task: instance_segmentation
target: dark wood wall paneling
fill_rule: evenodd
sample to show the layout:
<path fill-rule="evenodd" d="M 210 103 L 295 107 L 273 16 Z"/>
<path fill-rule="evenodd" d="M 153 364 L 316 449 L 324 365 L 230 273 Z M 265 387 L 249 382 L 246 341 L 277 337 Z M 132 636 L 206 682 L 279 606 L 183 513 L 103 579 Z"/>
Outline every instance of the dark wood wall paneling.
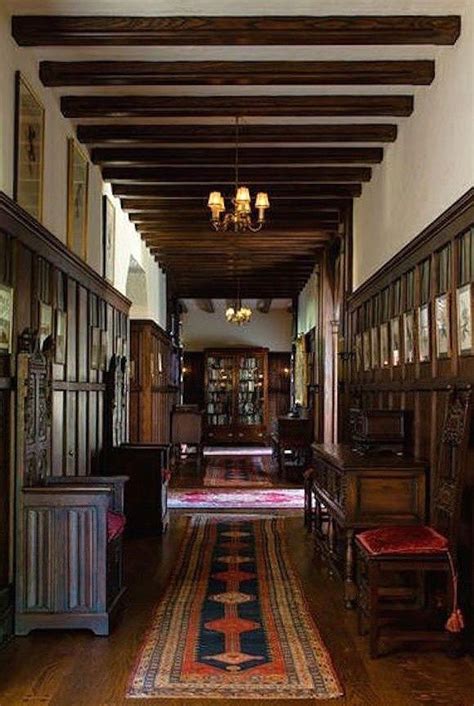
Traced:
<path fill-rule="evenodd" d="M 268 357 L 268 364 L 269 376 L 268 387 L 269 409 L 269 431 L 272 427 L 272 425 L 278 417 L 287 414 L 290 408 L 290 391 L 291 369 L 291 352 L 269 352 Z"/>
<path fill-rule="evenodd" d="M 204 409 L 205 402 L 204 387 L 204 352 L 189 352 L 185 351 L 183 362 L 183 403 L 198 405 L 199 409 Z"/>
<path fill-rule="evenodd" d="M 341 398 L 346 420 L 348 406 L 361 406 L 369 408 L 407 409 L 413 414 L 413 436 L 410 447 L 416 456 L 430 461 L 430 467 L 434 468 L 446 397 L 449 386 L 466 383 L 474 384 L 474 354 L 460 354 L 458 350 L 456 297 L 458 288 L 474 280 L 474 189 L 471 189 L 352 295 L 348 302 L 349 325 L 348 341 L 351 353 L 341 388 L 344 392 Z M 474 482 L 474 450 L 471 443 L 468 455 L 468 479 L 465 492 L 463 517 L 460 532 L 462 567 L 462 589 L 464 594 L 470 594 L 471 612 L 471 624 L 474 618 L 474 598 L 472 569 Z M 364 370 L 369 361 L 364 362 L 363 341 L 370 337 L 370 330 L 388 322 L 390 342 L 390 328 L 397 319 L 400 327 L 400 361 L 395 365 L 391 345 L 387 362 Z M 414 362 L 407 362 L 404 355 L 403 316 L 405 312 L 414 312 L 416 332 L 420 306 L 425 304 L 429 307 L 430 327 L 429 360 L 421 362 L 416 334 Z M 449 355 L 441 357 L 437 354 L 435 334 L 435 299 L 446 292 L 449 300 L 450 346 Z M 362 338 L 362 353 L 356 356 L 356 347 L 360 348 Z"/>
<path fill-rule="evenodd" d="M 39 323 L 40 303 L 52 306 L 53 333 L 58 311 L 65 311 L 67 316 L 67 341 L 64 362 L 53 364 L 52 435 L 52 471 L 54 475 L 85 475 L 100 471 L 103 442 L 104 397 L 105 393 L 104 369 L 92 369 L 92 329 L 97 327 L 107 335 L 107 361 L 116 350 L 118 337 L 127 348 L 129 302 L 31 217 L 4 194 L 0 192 L 0 282 L 14 288 L 13 346 L 12 355 L 0 354 L 0 633 L 2 629 L 2 596 L 9 586 L 9 532 L 11 497 L 9 482 L 9 448 L 13 433 L 13 417 L 10 413 L 10 401 L 14 404 L 16 343 L 19 334 L 26 328 L 37 330 Z"/>
<path fill-rule="evenodd" d="M 171 337 L 152 320 L 131 320 L 130 325 L 130 353 L 131 363 L 130 396 L 130 441 L 136 442 L 170 443 L 170 423 L 172 407 L 178 402 L 179 383 L 178 376 L 178 352 Z"/>

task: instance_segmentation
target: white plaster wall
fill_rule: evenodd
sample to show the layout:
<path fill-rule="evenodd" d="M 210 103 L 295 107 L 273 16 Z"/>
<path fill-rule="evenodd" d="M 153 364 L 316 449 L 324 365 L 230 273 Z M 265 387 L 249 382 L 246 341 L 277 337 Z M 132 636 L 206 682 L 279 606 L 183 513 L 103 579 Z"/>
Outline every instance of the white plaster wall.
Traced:
<path fill-rule="evenodd" d="M 240 327 L 234 324 L 229 324 L 225 318 L 225 305 L 223 300 L 213 300 L 216 311 L 212 314 L 207 313 L 191 305 L 188 313 L 182 315 L 182 334 L 185 351 L 201 351 L 206 348 L 217 347 L 244 346 L 259 346 L 266 347 L 273 351 L 285 352 L 291 350 L 292 315 L 284 308 L 271 309 L 268 314 L 263 314 L 253 309 L 252 319 L 248 325 Z"/>
<path fill-rule="evenodd" d="M 318 274 L 314 270 L 311 276 L 298 298 L 297 327 L 297 334 L 306 334 L 318 324 Z"/>
<path fill-rule="evenodd" d="M 354 200 L 354 287 L 360 286 L 363 282 L 474 184 L 474 1 L 470 0 L 465 5 L 462 20 L 461 36 L 454 47 L 444 47 L 436 63 L 436 76 L 432 86 L 416 90 L 414 114 L 399 126 L 399 135 L 395 143 L 387 147 L 382 164 L 374 168 L 372 182 L 363 186 L 362 198 Z"/>
<path fill-rule="evenodd" d="M 61 241 L 66 243 L 67 203 L 67 139 L 75 135 L 72 124 L 61 115 L 57 98 L 51 90 L 45 90 L 38 78 L 38 65 L 29 52 L 18 47 L 10 37 L 10 21 L 5 11 L 4 2 L 0 0 L 0 189 L 13 198 L 14 138 L 15 87 L 15 71 L 20 70 L 41 101 L 45 109 L 45 142 L 44 165 L 43 225 Z M 162 327 L 166 327 L 166 278 L 150 254 L 125 212 L 121 209 L 119 199 L 113 198 L 116 210 L 115 287 L 125 295 L 129 256 L 133 255 L 146 272 L 148 293 L 148 310 L 135 313 L 132 306 L 131 314 L 157 321 Z M 90 165 L 89 177 L 88 228 L 88 264 L 102 274 L 101 240 L 102 236 L 102 194 L 111 195 L 111 188 L 102 181 L 100 171 L 97 167 Z"/>

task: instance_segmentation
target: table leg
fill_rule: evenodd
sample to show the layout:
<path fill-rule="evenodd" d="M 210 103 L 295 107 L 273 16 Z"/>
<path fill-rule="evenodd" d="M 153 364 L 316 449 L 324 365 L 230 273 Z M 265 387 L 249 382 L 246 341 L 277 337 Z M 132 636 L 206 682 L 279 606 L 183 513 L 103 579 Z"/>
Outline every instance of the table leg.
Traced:
<path fill-rule="evenodd" d="M 356 586 L 354 580 L 354 547 L 353 542 L 354 534 L 354 530 L 346 530 L 346 535 L 345 540 L 346 544 L 345 549 L 345 560 L 344 583 L 344 592 L 345 606 L 348 610 L 354 608 L 354 603 L 356 596 Z"/>

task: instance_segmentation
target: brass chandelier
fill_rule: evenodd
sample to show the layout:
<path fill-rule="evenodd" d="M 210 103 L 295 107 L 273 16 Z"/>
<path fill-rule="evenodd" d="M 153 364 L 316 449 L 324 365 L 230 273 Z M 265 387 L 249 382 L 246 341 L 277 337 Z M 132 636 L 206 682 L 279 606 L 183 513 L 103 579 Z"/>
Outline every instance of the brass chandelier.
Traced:
<path fill-rule="evenodd" d="M 252 310 L 248 307 L 242 305 L 242 301 L 238 299 L 233 306 L 229 306 L 226 310 L 225 315 L 228 323 L 232 323 L 236 324 L 240 326 L 244 325 L 250 322 L 252 315 Z"/>
<path fill-rule="evenodd" d="M 263 228 L 265 221 L 265 212 L 270 206 L 267 192 L 258 192 L 254 202 L 257 210 L 257 220 L 253 222 L 250 192 L 246 186 L 239 186 L 239 118 L 236 116 L 235 149 L 235 194 L 232 200 L 233 210 L 226 212 L 225 200 L 220 191 L 211 191 L 208 200 L 208 206 L 211 212 L 211 225 L 217 231 L 227 231 L 242 232 L 246 231 L 257 232 Z"/>

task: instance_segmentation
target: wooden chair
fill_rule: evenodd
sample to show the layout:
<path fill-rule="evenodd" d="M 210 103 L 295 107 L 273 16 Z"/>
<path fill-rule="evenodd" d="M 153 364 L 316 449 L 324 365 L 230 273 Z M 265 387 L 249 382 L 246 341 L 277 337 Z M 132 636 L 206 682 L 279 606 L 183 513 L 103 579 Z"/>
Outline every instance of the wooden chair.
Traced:
<path fill-rule="evenodd" d="M 172 411 L 171 420 L 171 440 L 173 447 L 176 461 L 180 459 L 180 450 L 182 445 L 190 446 L 196 448 L 196 462 L 198 472 L 201 468 L 203 451 L 202 438 L 203 430 L 202 413 L 196 405 L 176 405 Z"/>
<path fill-rule="evenodd" d="M 368 623 L 371 658 L 379 656 L 379 640 L 385 635 L 399 640 L 430 641 L 459 645 L 458 635 L 464 625 L 457 604 L 457 578 L 455 566 L 456 549 L 465 467 L 466 450 L 471 436 L 471 398 L 470 385 L 467 389 L 450 391 L 447 403 L 434 481 L 434 492 L 432 506 L 432 526 L 404 526 L 384 527 L 363 532 L 356 536 L 358 596 L 358 614 L 359 630 L 362 635 Z M 427 605 L 427 578 L 439 573 L 444 574 L 446 583 L 446 607 L 452 612 L 445 626 L 440 610 L 444 601 L 439 601 L 437 606 Z M 406 587 L 395 581 L 403 574 L 417 578 L 419 586 Z M 417 628 L 416 617 L 422 618 L 422 629 Z"/>
<path fill-rule="evenodd" d="M 51 433 L 52 357 L 39 350 L 38 337 L 29 331 L 20 337 L 17 361 L 17 415 L 16 482 L 15 633 L 21 636 L 36 628 L 88 628 L 98 635 L 108 635 L 112 617 L 118 606 L 124 590 L 122 579 L 122 538 L 125 522 L 123 503 L 125 477 L 61 477 L 62 468 L 51 468 Z"/>

